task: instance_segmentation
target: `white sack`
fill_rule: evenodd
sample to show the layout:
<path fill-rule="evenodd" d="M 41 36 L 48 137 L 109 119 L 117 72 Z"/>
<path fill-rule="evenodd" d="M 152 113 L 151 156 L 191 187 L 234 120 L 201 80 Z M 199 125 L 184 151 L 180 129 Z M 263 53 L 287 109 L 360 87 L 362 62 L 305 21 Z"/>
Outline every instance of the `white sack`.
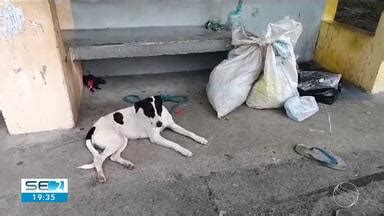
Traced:
<path fill-rule="evenodd" d="M 296 121 L 300 122 L 308 118 L 316 113 L 319 109 L 316 101 L 314 97 L 312 96 L 304 96 L 302 97 L 296 96 L 289 99 L 284 103 L 284 107 L 286 111 L 288 117 Z"/>
<path fill-rule="evenodd" d="M 255 36 L 249 34 L 242 28 L 237 28 L 232 33 L 232 44 L 236 47 L 230 51 L 228 55 L 228 59 L 224 60 L 217 66 L 214 69 L 211 73 L 207 87 L 207 96 L 212 106 L 217 112 L 217 117 L 220 118 L 244 103 L 252 86 L 252 85 L 259 75 L 261 70 L 262 61 L 261 50 L 261 40 Z"/>
<path fill-rule="evenodd" d="M 297 90 L 298 80 L 298 76 L 296 66 L 296 61 L 294 53 L 294 47 L 302 31 L 302 24 L 291 19 L 284 19 L 274 23 L 270 23 L 267 28 L 267 31 L 265 35 L 265 43 L 267 44 L 267 48 L 264 66 L 264 71 L 259 80 L 255 84 L 250 93 L 246 102 L 246 104 L 250 107 L 261 109 L 274 108 L 280 108 L 286 100 L 294 96 L 299 95 Z"/>

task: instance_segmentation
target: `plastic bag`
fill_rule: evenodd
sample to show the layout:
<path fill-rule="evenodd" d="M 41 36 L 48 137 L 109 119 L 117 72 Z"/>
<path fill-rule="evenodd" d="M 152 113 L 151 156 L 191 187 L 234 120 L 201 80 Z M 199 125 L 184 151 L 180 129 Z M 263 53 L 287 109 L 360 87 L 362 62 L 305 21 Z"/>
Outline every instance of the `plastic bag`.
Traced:
<path fill-rule="evenodd" d="M 287 116 L 293 120 L 300 122 L 306 119 L 315 114 L 319 110 L 318 106 L 314 97 L 310 96 L 305 96 L 301 97 L 295 96 L 286 101 L 284 104 L 285 111 L 286 109 Z"/>
<path fill-rule="evenodd" d="M 342 75 L 340 74 L 331 73 L 323 71 L 301 71 L 299 74 L 299 78 L 298 91 L 301 96 L 314 96 L 317 102 L 328 104 L 332 104 L 336 99 L 341 90 L 340 82 Z"/>
<path fill-rule="evenodd" d="M 297 90 L 298 76 L 297 74 L 296 61 L 294 53 L 294 47 L 302 31 L 302 27 L 301 23 L 286 18 L 275 23 L 270 23 L 267 28 L 267 31 L 265 35 L 265 43 L 267 44 L 267 48 L 264 67 L 264 71 L 260 79 L 256 82 L 249 95 L 246 104 L 250 107 L 261 109 L 274 108 L 280 108 L 286 100 L 294 96 L 298 96 L 299 94 Z"/>
<path fill-rule="evenodd" d="M 233 110 L 242 104 L 247 98 L 249 92 L 254 82 L 260 74 L 262 62 L 261 47 L 261 39 L 246 32 L 245 32 L 244 28 L 237 28 L 232 33 L 232 44 L 236 47 L 230 51 L 228 55 L 228 59 L 224 60 L 217 66 L 214 69 L 211 73 L 207 87 L 207 96 L 212 106 L 217 112 L 217 117 L 220 118 Z"/>

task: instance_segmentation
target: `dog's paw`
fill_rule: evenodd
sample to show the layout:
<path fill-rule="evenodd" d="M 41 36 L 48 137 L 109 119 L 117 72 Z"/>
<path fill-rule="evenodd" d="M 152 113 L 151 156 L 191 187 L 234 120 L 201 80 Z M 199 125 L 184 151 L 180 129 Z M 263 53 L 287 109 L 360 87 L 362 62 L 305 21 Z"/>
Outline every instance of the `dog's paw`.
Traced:
<path fill-rule="evenodd" d="M 133 170 L 135 167 L 133 163 L 129 162 L 125 163 L 124 162 L 124 167 L 128 169 L 129 170 Z"/>
<path fill-rule="evenodd" d="M 183 148 L 179 149 L 178 152 L 179 152 L 183 155 L 187 157 L 192 157 L 193 155 L 193 153 L 187 149 Z"/>
<path fill-rule="evenodd" d="M 99 174 L 99 172 L 96 177 L 96 180 L 100 183 L 105 183 L 106 182 L 106 178 L 103 174 Z"/>
<path fill-rule="evenodd" d="M 196 137 L 195 141 L 203 145 L 206 145 L 208 142 L 208 140 L 202 137 Z"/>

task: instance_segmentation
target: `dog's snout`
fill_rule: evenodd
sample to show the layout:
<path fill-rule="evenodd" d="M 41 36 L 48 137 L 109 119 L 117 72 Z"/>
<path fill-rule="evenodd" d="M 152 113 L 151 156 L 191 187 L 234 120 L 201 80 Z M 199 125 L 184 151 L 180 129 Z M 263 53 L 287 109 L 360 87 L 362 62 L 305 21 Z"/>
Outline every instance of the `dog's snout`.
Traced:
<path fill-rule="evenodd" d="M 156 125 L 157 127 L 161 127 L 163 125 L 161 121 L 157 121 Z"/>

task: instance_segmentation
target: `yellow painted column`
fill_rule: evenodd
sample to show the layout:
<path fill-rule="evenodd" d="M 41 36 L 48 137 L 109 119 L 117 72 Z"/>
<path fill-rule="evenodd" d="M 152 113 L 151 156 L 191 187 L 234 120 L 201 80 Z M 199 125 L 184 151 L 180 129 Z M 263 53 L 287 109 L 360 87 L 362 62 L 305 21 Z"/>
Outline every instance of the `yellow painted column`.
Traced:
<path fill-rule="evenodd" d="M 373 93 L 384 91 L 384 14 L 382 14 L 381 19 L 374 35 L 368 33 L 362 30 L 347 24 L 340 23 L 334 20 L 337 7 L 337 0 L 328 0 L 322 22 L 318 39 L 314 58 L 317 63 L 330 70 L 342 74 L 344 79 L 349 81 L 368 92 Z"/>
<path fill-rule="evenodd" d="M 65 51 L 60 34 L 54 3 L 49 0 L 40 0 L 18 1 L 1 0 L 0 5 L 0 39 L 0 58 L 2 62 L 0 66 L 0 102 L 3 116 L 10 134 L 16 134 L 74 127 L 79 109 L 82 89 L 81 78 L 81 68 L 78 63 L 74 63 Z"/>
<path fill-rule="evenodd" d="M 372 53 L 371 64 L 369 64 L 370 70 L 377 71 L 374 81 L 372 85 L 371 93 L 375 93 L 382 92 L 384 91 L 384 11 L 381 16 L 381 18 L 377 27 L 376 33 L 374 39 L 373 45 L 375 48 L 374 47 L 374 52 Z"/>
<path fill-rule="evenodd" d="M 325 7 L 325 8 L 322 20 L 325 21 L 333 21 L 335 17 L 337 9 L 338 4 L 338 0 L 327 0 Z"/>

